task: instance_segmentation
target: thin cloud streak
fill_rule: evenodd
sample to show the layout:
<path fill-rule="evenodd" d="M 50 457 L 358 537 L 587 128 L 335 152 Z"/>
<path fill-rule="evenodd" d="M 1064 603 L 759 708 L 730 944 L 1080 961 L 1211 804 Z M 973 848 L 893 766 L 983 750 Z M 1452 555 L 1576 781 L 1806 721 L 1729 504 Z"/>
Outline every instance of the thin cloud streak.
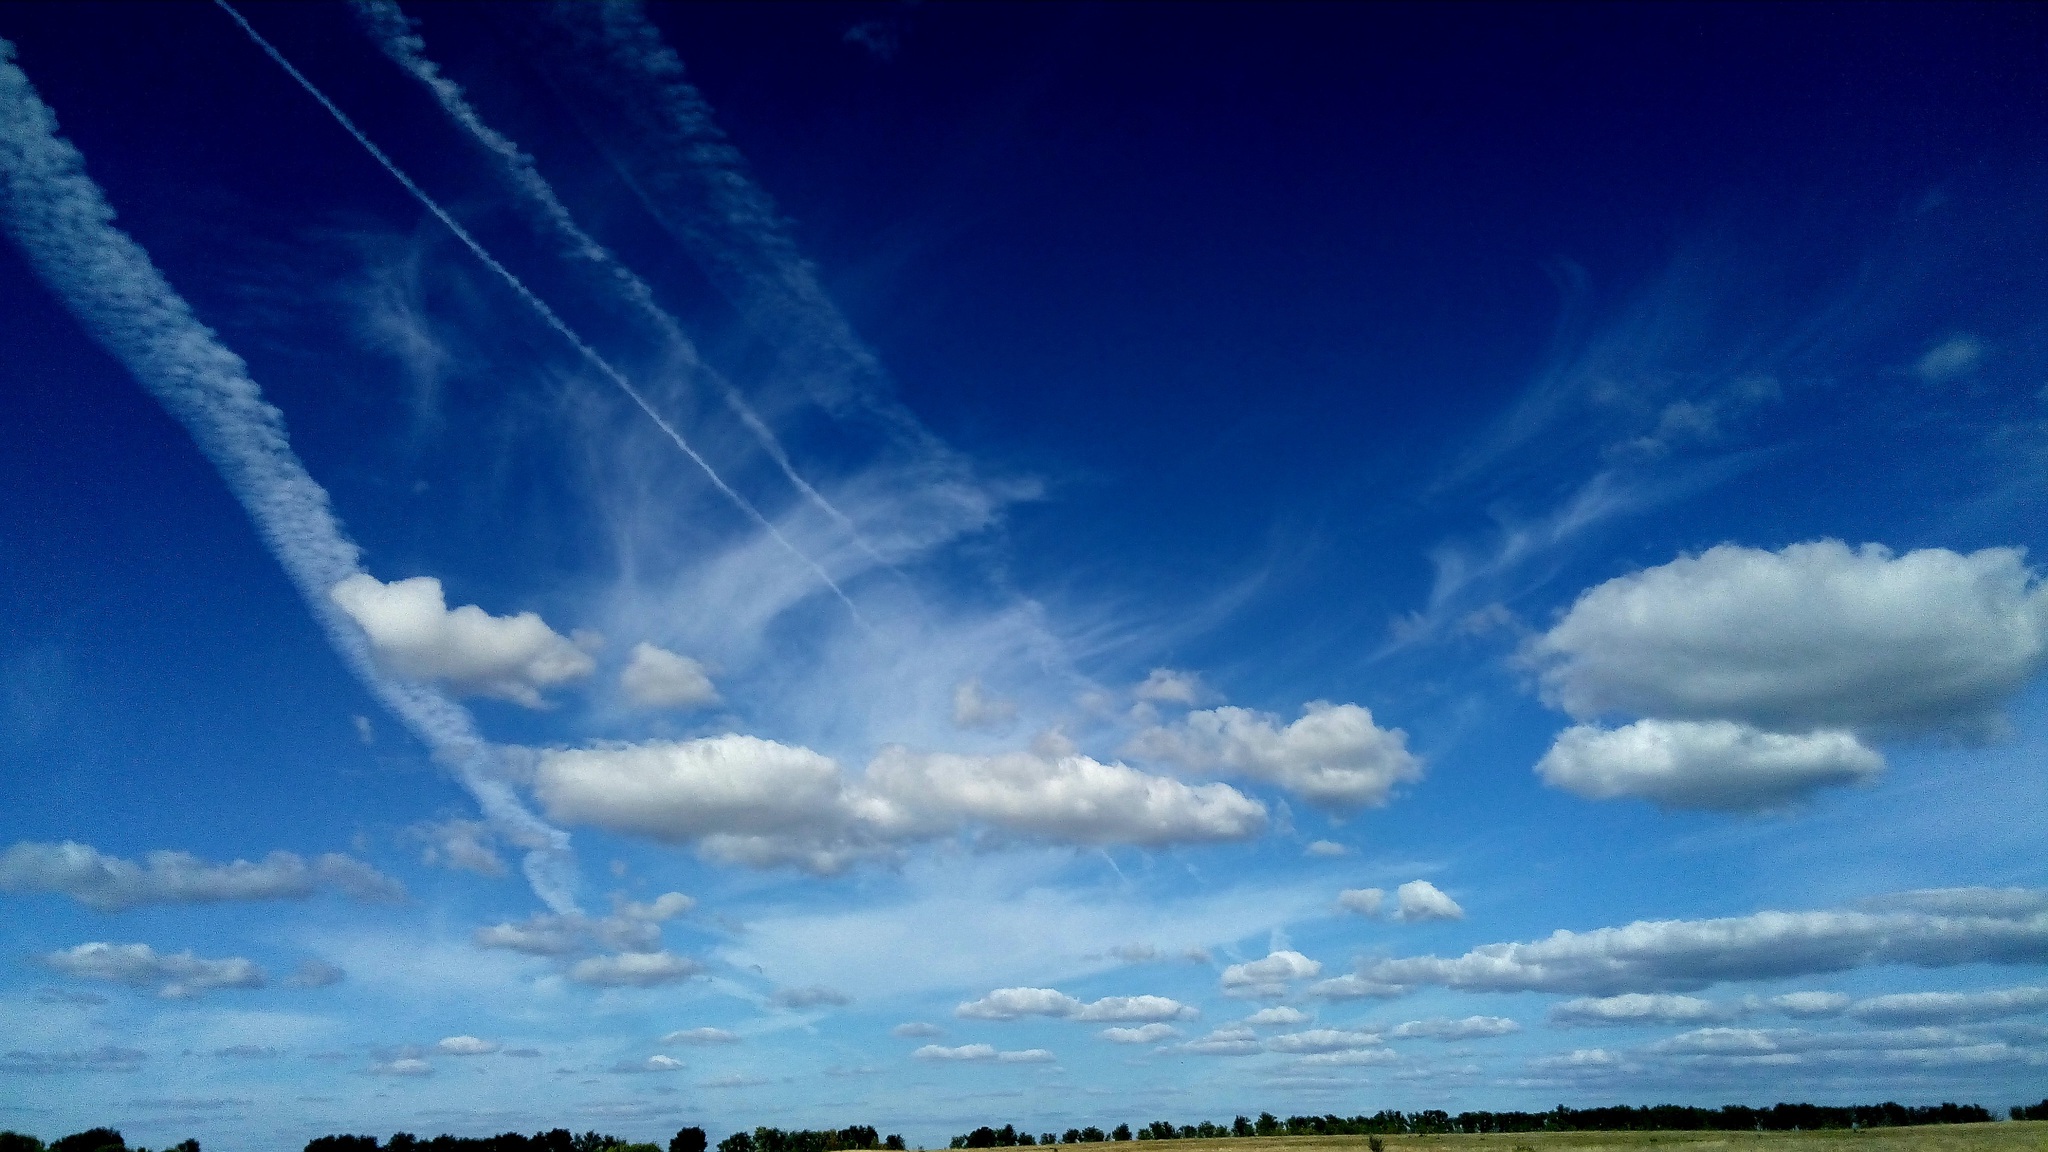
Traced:
<path fill-rule="evenodd" d="M 348 116 L 241 16 L 226 0 L 214 1 L 239 25 L 252 41 L 319 103 L 360 145 L 469 249 L 589 363 L 633 401 L 666 436 L 699 467 L 718 490 L 788 552 L 809 568 L 846 606 L 857 622 L 867 627 L 856 605 L 822 567 L 797 547 L 749 501 L 729 485 L 700 453 L 660 414 L 626 376 L 607 361 L 516 276 L 492 255 L 458 222 L 395 164 Z"/>
<path fill-rule="evenodd" d="M 14 63 L 15 47 L 0 39 L 0 218 L 37 273 L 81 323 L 191 435 L 219 472 L 354 674 L 452 769 L 507 841 L 526 849 L 525 871 L 537 894 L 558 911 L 574 910 L 575 873 L 567 834 L 541 821 L 523 806 L 468 712 L 431 687 L 386 676 L 376 666 L 363 633 L 328 599 L 328 589 L 361 572 L 360 549 L 339 526 L 325 492 L 292 450 L 281 412 L 267 402 L 242 361 L 205 326 L 132 238 L 113 225 L 115 213 L 27 76 Z"/>

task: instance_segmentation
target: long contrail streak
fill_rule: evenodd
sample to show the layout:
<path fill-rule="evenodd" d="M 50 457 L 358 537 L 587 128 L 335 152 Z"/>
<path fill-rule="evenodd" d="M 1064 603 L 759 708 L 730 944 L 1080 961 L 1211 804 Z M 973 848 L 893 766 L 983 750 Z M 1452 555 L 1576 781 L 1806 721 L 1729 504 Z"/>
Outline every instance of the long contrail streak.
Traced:
<path fill-rule="evenodd" d="M 866 623 L 849 597 L 821 566 L 800 550 L 742 495 L 729 486 L 704 457 L 651 405 L 625 375 L 611 365 L 514 274 L 487 251 L 471 234 L 407 175 L 353 121 L 266 39 L 226 0 L 214 1 L 238 24 L 251 40 L 320 104 L 395 179 L 454 234 L 481 261 L 501 279 L 587 361 L 631 399 L 663 433 L 701 469 L 717 489 L 788 552 L 802 562 L 841 600 L 859 623 Z"/>
<path fill-rule="evenodd" d="M 327 595 L 337 583 L 360 572 L 360 550 L 336 521 L 327 492 L 312 478 L 292 449 L 282 413 L 266 401 L 244 362 L 198 319 L 136 241 L 114 224 L 115 212 L 15 58 L 14 45 L 0 38 L 0 221 L 44 281 L 82 325 L 189 432 L 229 487 L 354 674 L 455 773 L 502 836 L 525 851 L 524 870 L 537 895 L 558 912 L 574 911 L 576 876 L 567 834 L 529 813 L 505 779 L 497 758 L 465 710 L 432 687 L 387 676 L 376 666 L 363 633 Z"/>
<path fill-rule="evenodd" d="M 539 216 L 565 240 L 571 254 L 602 269 L 623 298 L 636 308 L 693 370 L 715 382 L 727 406 L 749 429 L 789 481 L 810 502 L 840 526 L 873 561 L 887 563 L 860 535 L 858 527 L 800 474 L 778 438 L 733 385 L 703 361 L 677 320 L 659 304 L 650 285 L 581 227 L 532 159 L 516 142 L 484 121 L 462 88 L 425 55 L 425 43 L 395 0 L 353 0 L 353 8 L 381 50 L 431 92 L 446 114 L 498 160 L 513 187 L 528 200 Z"/>

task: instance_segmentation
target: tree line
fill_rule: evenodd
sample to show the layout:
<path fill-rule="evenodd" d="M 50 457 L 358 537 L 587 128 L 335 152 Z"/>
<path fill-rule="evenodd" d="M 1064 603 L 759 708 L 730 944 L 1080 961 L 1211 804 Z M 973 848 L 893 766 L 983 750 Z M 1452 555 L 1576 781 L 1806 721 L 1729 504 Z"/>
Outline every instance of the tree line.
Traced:
<path fill-rule="evenodd" d="M 37 1137 L 11 1131 L 0 1131 L 0 1152 L 151 1152 L 145 1148 L 128 1149 L 122 1134 L 116 1129 L 98 1127 L 61 1137 L 46 1145 Z M 200 1152 L 200 1143 L 195 1139 L 188 1139 L 164 1150 L 164 1152 Z"/>
<path fill-rule="evenodd" d="M 1471 1134 L 1552 1131 L 1779 1131 L 1887 1127 L 1990 1122 L 1995 1115 L 1981 1105 L 1948 1103 L 1915 1107 L 1887 1102 L 1873 1105 L 1833 1106 L 1783 1102 L 1764 1109 L 1732 1104 L 1716 1109 L 1676 1105 L 1618 1106 L 1577 1109 L 1561 1105 L 1547 1112 L 1467 1111 L 1453 1115 L 1441 1109 L 1404 1112 L 1386 1109 L 1371 1115 L 1276 1116 L 1268 1111 L 1254 1119 L 1240 1114 L 1227 1124 L 1204 1121 L 1192 1125 L 1156 1120 L 1135 1130 L 1125 1123 L 1106 1133 L 1096 1126 L 1033 1134 L 1006 1123 L 1001 1129 L 985 1125 L 951 1140 L 953 1150 L 1121 1141 L 1298 1136 Z M 2009 1111 L 2013 1119 L 2048 1119 L 2048 1099 L 2038 1106 L 2015 1106 Z"/>

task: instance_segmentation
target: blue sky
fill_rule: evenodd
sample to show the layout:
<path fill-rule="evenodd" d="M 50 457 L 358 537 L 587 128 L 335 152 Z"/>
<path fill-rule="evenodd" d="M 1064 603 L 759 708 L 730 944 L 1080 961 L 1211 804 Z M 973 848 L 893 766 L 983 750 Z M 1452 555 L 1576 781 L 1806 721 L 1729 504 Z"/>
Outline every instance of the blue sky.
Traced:
<path fill-rule="evenodd" d="M 2048 1059 L 2047 685 L 2048 357 L 2042 18 L 2027 7 L 1753 8 L 446 7 L 368 3 L 289 8 L 0 6 L 0 354 L 11 404 L 0 430 L 0 1125 L 51 1136 L 96 1124 L 235 1152 L 337 1131 L 614 1130 L 872 1124 L 929 1145 L 984 1122 L 1040 1130 L 1234 1115 L 1611 1103 L 2037 1099 Z"/>

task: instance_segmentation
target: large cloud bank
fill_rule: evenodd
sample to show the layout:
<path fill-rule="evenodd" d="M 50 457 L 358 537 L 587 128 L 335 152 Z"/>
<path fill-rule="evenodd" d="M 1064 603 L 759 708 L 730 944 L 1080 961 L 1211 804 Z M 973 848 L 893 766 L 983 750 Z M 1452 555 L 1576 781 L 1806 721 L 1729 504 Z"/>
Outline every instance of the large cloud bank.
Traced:
<path fill-rule="evenodd" d="M 1612 580 L 1584 592 L 1556 625 L 1526 646 L 1546 700 L 1582 722 L 1562 734 L 1537 769 L 1548 783 L 1594 798 L 1637 796 L 1668 807 L 1756 810 L 1783 806 L 1822 786 L 1869 780 L 1883 768 L 1871 739 L 1933 731 L 1983 732 L 1996 728 L 2000 706 L 2048 663 L 2048 591 L 2017 548 L 1992 548 L 1968 554 L 1930 548 L 1899 555 L 1880 545 L 1823 540 L 1770 551 L 1727 545 Z M 1641 719 L 1610 730 L 1599 721 L 1618 715 Z"/>
<path fill-rule="evenodd" d="M 1225 784 L 1195 785 L 1084 756 L 1019 752 L 987 756 L 922 753 L 897 746 L 884 747 L 861 778 L 850 777 L 835 760 L 810 750 L 744 735 L 550 750 L 539 755 L 535 791 L 553 817 L 671 843 L 692 843 L 714 859 L 760 866 L 791 864 L 826 873 L 908 842 L 952 834 L 969 826 L 1066 843 L 1159 845 L 1246 839 L 1265 829 L 1265 807 Z"/>

